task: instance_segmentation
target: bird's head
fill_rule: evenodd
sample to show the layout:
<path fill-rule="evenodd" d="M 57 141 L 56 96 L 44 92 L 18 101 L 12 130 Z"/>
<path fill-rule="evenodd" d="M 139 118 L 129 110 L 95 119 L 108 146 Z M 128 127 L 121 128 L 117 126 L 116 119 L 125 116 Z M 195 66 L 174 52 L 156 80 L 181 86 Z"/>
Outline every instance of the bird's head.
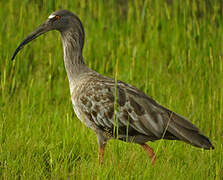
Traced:
<path fill-rule="evenodd" d="M 59 10 L 54 12 L 53 12 L 44 23 L 40 25 L 37 29 L 28 35 L 20 44 L 16 49 L 14 52 L 12 57 L 11 60 L 13 60 L 17 54 L 24 46 L 25 45 L 42 34 L 52 30 L 57 30 L 61 32 L 63 35 L 63 33 L 68 31 L 71 29 L 73 29 L 80 37 L 84 38 L 84 32 L 83 27 L 79 18 L 71 12 L 67 10 Z"/>

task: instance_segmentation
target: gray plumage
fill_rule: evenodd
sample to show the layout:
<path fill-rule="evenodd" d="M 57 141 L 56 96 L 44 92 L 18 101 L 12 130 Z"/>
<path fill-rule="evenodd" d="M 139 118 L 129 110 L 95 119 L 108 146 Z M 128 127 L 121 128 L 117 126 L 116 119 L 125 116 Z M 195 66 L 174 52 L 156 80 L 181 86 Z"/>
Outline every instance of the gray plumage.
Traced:
<path fill-rule="evenodd" d="M 15 51 L 12 57 L 14 59 L 19 50 L 26 44 L 40 35 L 51 30 L 59 30 L 62 38 L 64 54 L 64 61 L 67 74 L 69 81 L 71 97 L 74 110 L 78 118 L 88 127 L 92 129 L 97 133 L 99 148 L 104 149 L 107 141 L 112 138 L 117 138 L 124 141 L 133 142 L 143 145 L 148 141 L 153 141 L 161 139 L 180 140 L 200 148 L 209 149 L 214 148 L 209 140 L 206 136 L 202 135 L 199 129 L 189 121 L 183 117 L 167 109 L 156 102 L 154 100 L 138 89 L 130 85 L 120 81 L 115 82 L 114 79 L 101 75 L 94 71 L 88 68 L 84 61 L 82 54 L 82 50 L 84 46 L 84 30 L 79 18 L 72 13 L 66 10 L 60 10 L 51 14 L 45 23 L 41 25 L 38 29 L 25 38 Z"/>

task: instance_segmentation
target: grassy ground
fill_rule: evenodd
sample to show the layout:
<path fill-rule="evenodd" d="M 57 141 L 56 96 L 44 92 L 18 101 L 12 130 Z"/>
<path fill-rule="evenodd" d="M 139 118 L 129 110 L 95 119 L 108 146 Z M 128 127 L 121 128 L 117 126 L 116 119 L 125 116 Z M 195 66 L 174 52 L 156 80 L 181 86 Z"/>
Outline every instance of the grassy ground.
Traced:
<path fill-rule="evenodd" d="M 85 0 L 77 1 L 68 1 L 26 0 L 22 1 L 0 0 L 0 130 L 0 179 L 125 179 L 221 179 L 223 175 L 223 4 L 216 0 L 210 0 L 197 2 L 196 0 L 162 1 L 131 1 L 127 4 L 124 0 L 114 1 L 89 1 Z M 215 151 L 205 151 L 180 142 L 172 141 L 158 141 L 154 143 L 149 143 L 155 150 L 157 154 L 157 160 L 154 166 L 143 150 L 138 145 L 125 143 L 118 141 L 110 141 L 106 147 L 105 162 L 103 166 L 99 166 L 97 160 L 97 144 L 95 134 L 77 119 L 72 109 L 67 78 L 63 63 L 63 55 L 59 32 L 50 32 L 46 35 L 42 36 L 24 48 L 16 58 L 15 62 L 11 62 L 10 58 L 16 47 L 26 35 L 32 31 L 48 17 L 51 12 L 61 8 L 70 10 L 78 15 L 82 21 L 86 32 L 84 55 L 86 62 L 90 67 L 103 74 L 113 77 L 118 73 L 118 78 L 139 88 L 163 105 L 186 117 L 199 126 L 204 134 L 210 137 L 215 147 Z"/>

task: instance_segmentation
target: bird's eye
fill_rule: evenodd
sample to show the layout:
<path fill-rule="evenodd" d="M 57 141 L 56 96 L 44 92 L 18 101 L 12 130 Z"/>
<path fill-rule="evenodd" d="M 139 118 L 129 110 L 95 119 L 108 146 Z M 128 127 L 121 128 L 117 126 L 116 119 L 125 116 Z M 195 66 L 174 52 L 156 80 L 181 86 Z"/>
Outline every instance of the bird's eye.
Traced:
<path fill-rule="evenodd" d="M 58 20 L 62 17 L 58 15 L 57 15 L 54 17 Z"/>
<path fill-rule="evenodd" d="M 50 15 L 48 18 L 52 20 L 59 20 L 61 17 L 62 16 L 56 15 Z"/>

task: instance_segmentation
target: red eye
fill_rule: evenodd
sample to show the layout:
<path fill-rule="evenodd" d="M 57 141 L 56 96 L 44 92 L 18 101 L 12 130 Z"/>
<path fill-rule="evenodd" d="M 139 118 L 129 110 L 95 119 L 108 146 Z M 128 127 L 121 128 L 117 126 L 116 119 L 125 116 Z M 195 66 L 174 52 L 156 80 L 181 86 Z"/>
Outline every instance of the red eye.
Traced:
<path fill-rule="evenodd" d="M 56 15 L 55 17 L 57 20 L 61 18 L 59 15 Z"/>

